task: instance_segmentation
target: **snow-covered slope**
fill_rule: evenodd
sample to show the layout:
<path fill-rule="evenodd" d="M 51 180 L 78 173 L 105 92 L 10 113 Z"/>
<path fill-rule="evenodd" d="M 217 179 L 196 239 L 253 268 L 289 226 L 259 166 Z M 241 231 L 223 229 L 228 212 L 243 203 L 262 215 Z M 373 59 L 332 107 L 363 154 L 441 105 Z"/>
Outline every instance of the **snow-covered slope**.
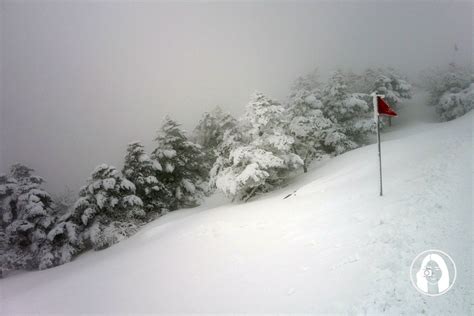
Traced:
<path fill-rule="evenodd" d="M 472 257 L 472 112 L 459 119 L 446 123 L 425 123 L 418 129 L 413 125 L 384 135 L 383 149 L 385 196 L 379 198 L 376 145 L 367 146 L 330 160 L 300 177 L 286 188 L 245 204 L 228 204 L 217 194 L 199 208 L 174 212 L 150 224 L 130 239 L 104 251 L 87 253 L 71 263 L 50 270 L 17 274 L 0 281 L 0 314 L 31 313 L 75 313 L 240 312 L 381 313 L 470 314 L 473 266 Z M 417 292 L 410 283 L 409 268 L 412 260 L 421 251 L 433 248 L 449 253 L 457 265 L 458 278 L 452 290 L 439 297 L 427 297 Z"/>

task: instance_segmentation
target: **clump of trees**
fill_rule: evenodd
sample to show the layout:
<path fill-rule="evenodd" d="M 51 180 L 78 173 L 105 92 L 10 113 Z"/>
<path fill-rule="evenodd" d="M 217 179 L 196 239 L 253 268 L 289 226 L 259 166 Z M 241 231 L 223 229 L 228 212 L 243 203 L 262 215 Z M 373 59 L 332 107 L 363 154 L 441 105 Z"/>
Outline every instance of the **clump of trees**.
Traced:
<path fill-rule="evenodd" d="M 135 233 L 141 226 L 165 213 L 184 207 L 195 206 L 204 193 L 209 169 L 204 167 L 205 155 L 200 145 L 191 142 L 177 123 L 167 117 L 156 139 L 157 146 L 149 156 L 140 142 L 130 143 L 127 148 L 122 173 L 115 168 L 104 163 L 96 167 L 84 186 L 80 189 L 79 196 L 75 203 L 71 203 L 69 192 L 60 196 L 57 204 L 42 187 L 43 179 L 32 174 L 34 170 L 20 164 L 13 165 L 8 175 L 0 175 L 0 277 L 10 270 L 27 269 L 27 270 L 44 269 L 66 263 L 81 253 L 90 249 L 99 250 L 109 247 Z"/>
<path fill-rule="evenodd" d="M 176 121 L 166 116 L 155 139 L 155 147 L 149 154 L 140 141 L 133 142 L 127 145 L 122 171 L 103 163 L 95 168 L 73 204 L 69 192 L 55 201 L 42 187 L 43 180 L 33 174 L 33 170 L 21 164 L 13 165 L 9 174 L 0 176 L 0 272 L 17 269 L 44 269 L 68 262 L 84 251 L 105 249 L 135 233 L 141 226 L 170 211 L 198 205 L 203 197 L 215 190 L 220 190 L 231 199 L 247 201 L 254 196 L 277 188 L 299 170 L 307 172 L 312 161 L 340 154 L 367 143 L 373 130 L 371 93 L 375 90 L 386 95 L 391 105 L 397 106 L 400 99 L 410 97 L 410 85 L 392 69 L 369 69 L 361 74 L 340 70 L 333 73 L 326 82 L 320 82 L 316 70 L 297 79 L 291 88 L 288 100 L 282 103 L 258 92 L 252 95 L 243 115 L 236 119 L 218 107 L 204 114 L 191 135 L 187 134 Z"/>
<path fill-rule="evenodd" d="M 446 68 L 435 68 L 427 70 L 422 74 L 423 78 L 423 84 L 430 94 L 430 105 L 434 106 L 437 113 L 443 121 L 447 121 L 452 120 L 465 114 L 474 108 L 474 73 L 472 68 L 464 67 L 452 63 Z"/>
<path fill-rule="evenodd" d="M 401 99 L 411 97 L 411 85 L 391 68 L 368 69 L 359 75 L 352 72 L 339 70 L 333 73 L 326 83 L 321 83 L 316 70 L 297 79 L 291 89 L 287 103 L 283 105 L 261 93 L 257 93 L 252 96 L 244 114 L 237 123 L 227 129 L 221 142 L 216 146 L 217 158 L 210 173 L 210 187 L 218 189 L 233 200 L 247 200 L 257 194 L 271 190 L 284 182 L 292 172 L 302 167 L 305 173 L 313 160 L 329 156 L 338 155 L 367 143 L 374 129 L 373 116 L 373 106 L 369 94 L 375 91 L 384 94 L 391 105 L 397 107 Z"/>

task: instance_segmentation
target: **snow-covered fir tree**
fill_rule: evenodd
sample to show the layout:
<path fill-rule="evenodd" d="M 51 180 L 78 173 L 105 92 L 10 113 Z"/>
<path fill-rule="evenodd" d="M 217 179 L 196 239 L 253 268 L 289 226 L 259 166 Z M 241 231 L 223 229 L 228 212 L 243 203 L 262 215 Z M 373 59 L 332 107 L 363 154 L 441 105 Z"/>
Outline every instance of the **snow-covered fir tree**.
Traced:
<path fill-rule="evenodd" d="M 157 173 L 160 180 L 171 193 L 171 197 L 168 204 L 171 211 L 184 207 L 197 205 L 199 201 L 204 195 L 207 181 L 209 168 L 206 164 L 206 156 L 203 151 L 201 146 L 190 141 L 178 123 L 168 117 L 167 116 L 156 138 L 157 146 L 152 153 L 152 159 L 157 160 L 163 168 Z"/>
<path fill-rule="evenodd" d="M 43 179 L 32 174 L 34 170 L 21 164 L 16 164 L 11 167 L 10 175 L 0 175 L 0 229 L 3 240 L 0 244 L 3 251 L 0 255 L 0 270 L 46 268 L 52 266 L 54 258 L 47 245 L 47 234 L 54 221 L 54 204 L 50 195 L 42 189 Z"/>
<path fill-rule="evenodd" d="M 474 82 L 474 71 L 472 67 L 465 67 L 452 63 L 444 67 L 437 67 L 428 69 L 422 72 L 422 81 L 423 87 L 429 91 L 430 95 L 430 105 L 436 106 L 445 92 L 453 93 L 457 93 L 464 89 L 468 88 L 469 85 Z"/>
<path fill-rule="evenodd" d="M 206 157 L 203 163 L 203 167 L 208 175 L 209 172 L 217 158 L 217 149 L 219 145 L 223 140 L 225 131 L 231 129 L 236 125 L 236 121 L 234 117 L 228 113 L 224 112 L 218 105 L 212 111 L 204 113 L 198 124 L 191 135 L 191 140 L 201 146 Z"/>
<path fill-rule="evenodd" d="M 299 77 L 295 80 L 290 88 L 289 103 L 291 103 L 291 99 L 295 98 L 299 98 L 302 92 L 307 95 L 310 94 L 314 95 L 318 100 L 321 92 L 322 84 L 319 77 L 319 73 L 316 68 L 309 73 L 305 75 Z"/>
<path fill-rule="evenodd" d="M 137 228 L 136 224 L 141 222 L 146 214 L 143 208 L 143 201 L 135 195 L 135 185 L 120 174 L 114 167 L 102 164 L 94 170 L 87 184 L 80 189 L 79 197 L 72 210 L 61 219 L 48 237 L 53 242 L 66 245 L 71 248 L 78 247 L 77 252 L 88 248 L 101 249 L 106 248 L 133 234 Z"/>
<path fill-rule="evenodd" d="M 471 83 L 468 87 L 458 92 L 446 92 L 441 96 L 436 105 L 436 110 L 438 114 L 443 121 L 447 121 L 452 120 L 461 116 L 472 110 L 474 107 L 474 83 Z"/>
<path fill-rule="evenodd" d="M 363 92 L 370 93 L 375 91 L 376 93 L 385 95 L 384 99 L 388 100 L 387 101 L 392 107 L 397 108 L 402 98 L 406 99 L 411 98 L 412 91 L 411 93 L 412 88 L 408 81 L 404 78 L 396 71 L 392 68 L 379 68 L 375 70 L 367 70 L 364 77 L 365 77 L 369 84 L 369 90 Z"/>
<path fill-rule="evenodd" d="M 207 150 L 215 150 L 222 141 L 223 140 L 224 132 L 229 129 L 230 129 L 236 125 L 236 121 L 234 117 L 228 113 L 224 112 L 218 105 L 212 111 L 204 113 L 203 117 L 200 120 L 193 133 L 193 140 Z"/>
<path fill-rule="evenodd" d="M 322 109 L 323 115 L 331 121 L 331 126 L 325 136 L 324 140 L 324 144 L 326 151 L 337 154 L 340 154 L 348 150 L 356 148 L 366 141 L 367 136 L 374 129 L 372 112 L 367 101 L 369 99 L 367 95 L 362 93 L 354 93 L 349 90 L 344 73 L 341 71 L 336 71 L 329 79 L 322 93 Z"/>
<path fill-rule="evenodd" d="M 384 95 L 384 98 L 392 108 L 396 110 L 399 109 L 400 100 L 411 98 L 412 90 L 411 84 L 409 84 L 407 80 L 392 68 L 388 67 L 384 68 L 367 68 L 359 80 L 363 85 L 361 90 L 357 91 L 368 94 L 375 92 Z M 388 121 L 391 126 L 391 119 L 389 116 Z"/>
<path fill-rule="evenodd" d="M 435 107 L 437 113 L 443 121 L 451 120 L 461 116 L 468 112 L 474 108 L 473 92 L 474 86 L 474 72 L 472 67 L 463 67 L 452 63 L 446 68 L 436 68 L 424 72 L 423 77 L 423 84 L 430 94 L 430 105 Z"/>
<path fill-rule="evenodd" d="M 224 139 L 219 149 L 219 156 L 211 171 L 211 184 L 215 186 L 229 197 L 233 199 L 247 200 L 259 192 L 265 192 L 282 183 L 288 176 L 289 172 L 302 166 L 303 162 L 299 156 L 291 151 L 295 139 L 289 134 L 285 117 L 285 109 L 281 104 L 257 92 L 252 97 L 246 108 L 246 112 L 237 127 L 225 133 Z"/>
<path fill-rule="evenodd" d="M 298 78 L 291 90 L 288 102 L 287 111 L 290 122 L 289 123 L 288 129 L 294 140 L 292 150 L 302 158 L 304 163 L 303 169 L 306 173 L 309 165 L 315 158 L 320 158 L 326 154 L 322 145 L 322 141 L 326 136 L 328 131 L 331 126 L 331 121 L 325 118 L 321 110 L 323 105 L 320 99 L 320 85 L 315 72 L 306 76 Z"/>
<path fill-rule="evenodd" d="M 121 173 L 136 186 L 135 194 L 143 201 L 143 208 L 147 213 L 148 216 L 152 218 L 158 214 L 167 212 L 168 208 L 168 204 L 171 199 L 171 193 L 165 185 L 161 182 L 160 173 L 162 170 L 162 166 L 157 160 L 153 160 L 145 151 L 144 146 L 139 142 L 133 142 L 128 145 L 123 168 Z"/>

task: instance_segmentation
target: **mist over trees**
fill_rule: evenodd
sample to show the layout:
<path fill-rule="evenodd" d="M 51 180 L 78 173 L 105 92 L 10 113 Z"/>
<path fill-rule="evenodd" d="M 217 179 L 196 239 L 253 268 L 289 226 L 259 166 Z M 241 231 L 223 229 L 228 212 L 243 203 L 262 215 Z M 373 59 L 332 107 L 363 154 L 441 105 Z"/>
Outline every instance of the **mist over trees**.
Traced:
<path fill-rule="evenodd" d="M 445 67 L 438 67 L 427 70 L 422 74 L 423 78 L 422 82 L 424 86 L 430 93 L 430 105 L 434 106 L 437 113 L 443 121 L 449 121 L 465 114 L 474 108 L 474 73 L 472 68 L 463 67 L 452 63 Z"/>
<path fill-rule="evenodd" d="M 44 180 L 33 174 L 33 170 L 21 164 L 13 165 L 9 173 L 0 177 L 0 271 L 45 269 L 68 262 L 84 251 L 105 249 L 135 233 L 141 226 L 171 211 L 198 205 L 205 196 L 219 190 L 232 201 L 247 201 L 255 196 L 281 187 L 286 181 L 302 172 L 307 172 L 312 162 L 338 155 L 369 143 L 374 131 L 372 99 L 369 94 L 375 91 L 383 95 L 391 106 L 399 108 L 403 99 L 410 98 L 412 87 L 406 78 L 391 68 L 370 68 L 359 74 L 350 71 L 336 70 L 325 83 L 320 80 L 316 70 L 300 77 L 292 84 L 287 101 L 281 102 L 259 92 L 252 94 L 242 116 L 236 119 L 218 107 L 203 115 L 190 136 L 171 117 L 166 117 L 158 131 L 152 152 L 148 152 L 140 141 L 132 142 L 127 147 L 121 172 L 112 166 L 101 164 L 92 173 L 72 204 L 70 192 L 55 200 L 42 187 Z M 474 105 L 474 79 L 472 70 L 453 65 L 445 69 L 436 69 L 425 72 L 423 83 L 430 94 L 430 100 L 442 120 L 451 120 L 471 110 Z"/>

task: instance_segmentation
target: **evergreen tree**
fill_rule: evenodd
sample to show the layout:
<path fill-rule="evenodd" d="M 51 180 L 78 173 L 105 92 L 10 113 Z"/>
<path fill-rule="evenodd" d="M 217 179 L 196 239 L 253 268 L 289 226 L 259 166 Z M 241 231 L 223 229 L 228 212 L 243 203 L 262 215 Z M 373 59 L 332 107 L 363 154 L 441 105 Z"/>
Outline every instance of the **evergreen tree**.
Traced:
<path fill-rule="evenodd" d="M 171 197 L 168 204 L 171 210 L 175 210 L 179 208 L 196 205 L 205 192 L 205 185 L 208 175 L 208 168 L 205 161 L 206 157 L 200 145 L 191 142 L 186 136 L 185 132 L 181 129 L 179 124 L 168 117 L 167 116 L 156 138 L 157 146 L 152 154 L 152 158 L 160 163 L 163 169 L 158 174 L 160 180 L 171 193 Z"/>
<path fill-rule="evenodd" d="M 290 121 L 288 128 L 290 133 L 294 137 L 294 142 L 292 146 L 293 152 L 300 156 L 304 160 L 303 169 L 306 174 L 309 165 L 314 159 L 322 157 L 325 153 L 322 145 L 322 141 L 327 133 L 331 123 L 323 114 L 321 110 L 323 106 L 320 97 L 319 83 L 315 71 L 309 75 L 298 78 L 291 90 L 287 110 Z"/>
<path fill-rule="evenodd" d="M 136 231 L 137 226 L 146 215 L 143 209 L 143 201 L 135 195 L 135 185 L 120 174 L 114 167 L 103 164 L 96 167 L 86 185 L 80 191 L 78 200 L 71 211 L 62 218 L 48 237 L 53 242 L 64 245 L 72 249 L 76 248 L 76 252 L 91 248 L 98 250 L 109 247 L 132 234 Z"/>
<path fill-rule="evenodd" d="M 384 95 L 384 98 L 392 108 L 398 110 L 401 99 L 406 99 L 411 98 L 411 85 L 397 72 L 393 68 L 387 67 L 389 68 L 370 68 L 365 71 L 360 81 L 363 83 L 362 90 L 358 91 L 368 94 L 375 92 Z M 391 126 L 391 119 L 389 116 L 388 121 Z"/>
<path fill-rule="evenodd" d="M 171 199 L 171 193 L 161 181 L 159 175 L 162 170 L 162 167 L 158 161 L 151 159 L 149 155 L 145 152 L 144 146 L 139 142 L 133 142 L 128 145 L 123 169 L 122 170 L 123 175 L 135 185 L 136 189 L 135 193 L 143 202 L 143 207 L 149 217 L 168 211 L 168 204 Z"/>
<path fill-rule="evenodd" d="M 400 75 L 392 68 L 379 68 L 379 69 L 371 71 L 372 75 L 368 76 L 367 80 L 371 89 L 365 93 L 378 92 L 376 93 L 385 95 L 384 99 L 394 108 L 397 109 L 401 98 L 411 98 L 411 85 Z"/>
<path fill-rule="evenodd" d="M 443 121 L 447 121 L 452 120 L 465 114 L 474 108 L 474 82 L 468 87 L 458 92 L 445 92 L 441 97 L 438 102 L 436 106 L 436 111 L 440 117 Z"/>
<path fill-rule="evenodd" d="M 303 76 L 298 77 L 294 82 L 290 89 L 289 103 L 293 103 L 290 101 L 295 98 L 300 98 L 302 93 L 306 95 L 313 95 L 317 99 L 319 99 L 322 85 L 319 78 L 319 74 L 317 69 L 314 70 L 307 74 Z"/>
<path fill-rule="evenodd" d="M 431 69 L 423 73 L 423 84 L 430 94 L 430 105 L 434 106 L 441 119 L 445 121 L 451 120 L 463 115 L 471 110 L 474 106 L 474 72 L 472 67 L 462 67 L 452 63 L 446 68 L 439 68 Z"/>
<path fill-rule="evenodd" d="M 202 150 L 205 155 L 202 168 L 205 169 L 206 174 L 209 174 L 209 172 L 217 158 L 217 148 L 223 140 L 223 137 L 226 130 L 233 128 L 236 124 L 236 120 L 229 114 L 225 112 L 217 105 L 212 111 L 205 113 L 194 130 L 192 137 L 192 141 L 201 146 Z"/>
<path fill-rule="evenodd" d="M 224 132 L 229 129 L 230 129 L 236 125 L 236 121 L 230 114 L 225 112 L 217 105 L 212 111 L 204 113 L 203 117 L 201 119 L 195 129 L 193 135 L 193 140 L 202 147 L 207 150 L 214 151 L 223 140 Z"/>
<path fill-rule="evenodd" d="M 32 174 L 34 170 L 18 163 L 11 167 L 11 171 L 9 176 L 4 175 L 0 177 L 0 234 L 3 238 L 0 246 L 3 250 L 0 261 L 1 265 L 1 270 L 20 269 L 28 269 L 45 268 L 51 266 L 53 259 L 48 247 L 45 245 L 48 231 L 52 226 L 54 221 L 53 214 L 54 205 L 51 196 L 40 187 L 45 180 Z"/>
<path fill-rule="evenodd" d="M 342 71 L 336 71 L 329 79 L 322 93 L 322 101 L 323 105 L 322 109 L 323 115 L 331 121 L 331 125 L 324 139 L 324 144 L 326 151 L 338 154 L 357 147 L 364 143 L 368 135 L 373 129 L 373 120 L 370 108 L 367 102 L 368 96 L 362 93 L 351 93 L 347 85 L 345 76 Z"/>
<path fill-rule="evenodd" d="M 253 95 L 242 120 L 237 128 L 226 133 L 219 150 L 220 155 L 211 171 L 211 184 L 215 186 L 233 199 L 247 200 L 259 192 L 265 192 L 282 183 L 288 176 L 289 172 L 301 166 L 303 162 L 299 156 L 292 152 L 293 137 L 289 135 L 287 128 L 288 123 L 285 119 L 285 109 L 277 102 L 257 92 Z"/>

